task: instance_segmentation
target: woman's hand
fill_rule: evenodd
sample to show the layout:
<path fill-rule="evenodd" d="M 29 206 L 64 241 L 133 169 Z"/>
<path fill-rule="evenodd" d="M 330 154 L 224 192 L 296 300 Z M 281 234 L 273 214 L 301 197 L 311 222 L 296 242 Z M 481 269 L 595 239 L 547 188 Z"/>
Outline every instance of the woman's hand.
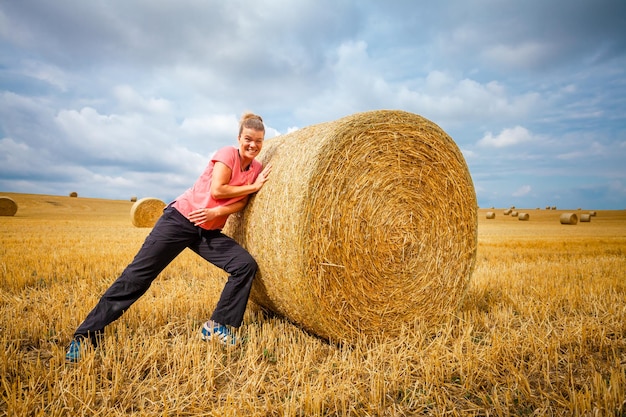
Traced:
<path fill-rule="evenodd" d="M 272 165 L 268 163 L 257 177 L 254 183 L 255 186 L 257 186 L 257 191 L 261 189 L 265 182 L 267 181 L 272 169 Z"/>
<path fill-rule="evenodd" d="M 203 208 L 199 209 L 190 212 L 188 219 L 193 222 L 195 226 L 198 226 L 214 219 L 219 216 L 214 208 Z"/>

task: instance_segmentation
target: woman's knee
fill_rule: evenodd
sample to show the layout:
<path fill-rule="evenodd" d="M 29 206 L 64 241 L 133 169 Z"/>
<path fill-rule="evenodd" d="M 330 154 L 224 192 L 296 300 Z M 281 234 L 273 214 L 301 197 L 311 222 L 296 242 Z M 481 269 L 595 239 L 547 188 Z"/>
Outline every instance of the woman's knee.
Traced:
<path fill-rule="evenodd" d="M 258 270 L 258 265 L 256 261 L 250 254 L 246 252 L 240 255 L 237 260 L 237 266 L 233 272 L 232 271 L 233 275 L 237 275 L 248 278 L 248 279 L 252 279 Z"/>
<path fill-rule="evenodd" d="M 258 270 L 258 264 L 254 258 L 249 254 L 248 255 L 245 260 L 245 261 L 248 271 L 250 271 L 251 275 L 254 276 Z"/>

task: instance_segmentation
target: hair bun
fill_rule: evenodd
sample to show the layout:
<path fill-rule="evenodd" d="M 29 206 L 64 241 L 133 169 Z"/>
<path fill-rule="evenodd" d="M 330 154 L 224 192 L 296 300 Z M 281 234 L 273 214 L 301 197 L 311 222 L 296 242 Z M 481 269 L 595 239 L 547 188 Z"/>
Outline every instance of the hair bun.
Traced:
<path fill-rule="evenodd" d="M 251 112 L 247 112 L 243 114 L 240 121 L 242 123 L 247 120 L 250 119 L 257 119 L 261 122 L 263 122 L 263 121 L 262 117 Z"/>
<path fill-rule="evenodd" d="M 244 112 L 242 116 L 241 115 L 239 130 L 239 134 L 240 136 L 244 128 L 248 128 L 256 130 L 265 132 L 265 128 L 264 126 L 263 119 L 258 115 L 251 112 Z"/>

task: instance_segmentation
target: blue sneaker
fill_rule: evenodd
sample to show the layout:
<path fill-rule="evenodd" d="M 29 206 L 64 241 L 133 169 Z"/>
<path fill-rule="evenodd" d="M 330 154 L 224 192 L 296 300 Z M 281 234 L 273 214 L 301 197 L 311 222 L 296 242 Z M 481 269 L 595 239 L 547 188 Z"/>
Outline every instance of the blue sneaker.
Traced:
<path fill-rule="evenodd" d="M 73 339 L 70 344 L 67 352 L 65 358 L 67 362 L 75 363 L 79 361 L 81 356 L 81 348 L 83 341 L 79 339 Z"/>
<path fill-rule="evenodd" d="M 214 336 L 222 344 L 226 346 L 235 346 L 237 343 L 237 338 L 230 331 L 226 326 L 216 322 L 210 320 L 205 322 L 202 328 L 201 332 L 201 336 L 202 340 L 207 341 L 211 340 Z"/>

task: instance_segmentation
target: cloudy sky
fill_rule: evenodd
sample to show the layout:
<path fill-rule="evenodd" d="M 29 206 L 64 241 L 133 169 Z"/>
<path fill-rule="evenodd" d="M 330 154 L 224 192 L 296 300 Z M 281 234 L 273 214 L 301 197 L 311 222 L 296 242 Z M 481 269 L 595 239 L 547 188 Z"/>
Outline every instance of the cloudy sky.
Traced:
<path fill-rule="evenodd" d="M 465 156 L 481 207 L 544 207 L 604 209 L 626 209 L 626 0 L 386 0 L 53 0 L 0 0 L 0 191 L 63 195 L 76 190 L 79 196 L 118 199 L 152 196 L 170 201 L 192 184 L 217 148 L 236 143 L 237 121 L 244 109 L 263 115 L 269 137 L 366 110 L 399 109 L 422 115 L 439 125 L 453 138 Z"/>

